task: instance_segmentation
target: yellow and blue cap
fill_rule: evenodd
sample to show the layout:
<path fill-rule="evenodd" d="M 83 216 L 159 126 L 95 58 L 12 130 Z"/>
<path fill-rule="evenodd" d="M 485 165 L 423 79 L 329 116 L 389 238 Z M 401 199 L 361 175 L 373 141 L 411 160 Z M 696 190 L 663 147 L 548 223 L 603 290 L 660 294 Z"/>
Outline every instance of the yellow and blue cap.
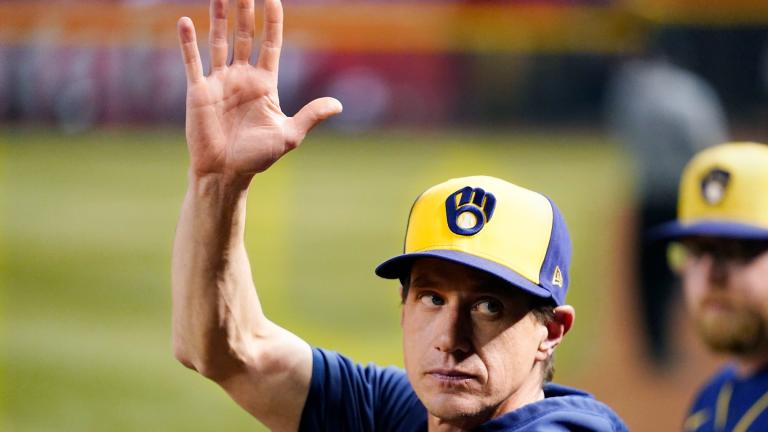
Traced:
<path fill-rule="evenodd" d="M 497 178 L 485 176 L 474 176 L 448 180 L 430 188 L 418 197 L 410 212 L 403 253 L 384 262 L 376 268 L 376 275 L 389 279 L 403 278 L 408 274 L 413 260 L 420 257 L 434 257 L 462 264 L 491 274 L 537 297 L 550 298 L 557 305 L 564 305 L 569 281 L 569 270 L 572 248 L 569 234 L 562 215 L 554 203 L 547 197 Z"/>
<path fill-rule="evenodd" d="M 678 207 L 678 219 L 655 228 L 650 234 L 653 239 L 670 239 L 695 236 L 704 236 L 743 239 L 768 239 L 768 146 L 758 143 L 740 142 L 722 144 L 699 152 L 688 164 L 683 172 L 680 185 Z"/>

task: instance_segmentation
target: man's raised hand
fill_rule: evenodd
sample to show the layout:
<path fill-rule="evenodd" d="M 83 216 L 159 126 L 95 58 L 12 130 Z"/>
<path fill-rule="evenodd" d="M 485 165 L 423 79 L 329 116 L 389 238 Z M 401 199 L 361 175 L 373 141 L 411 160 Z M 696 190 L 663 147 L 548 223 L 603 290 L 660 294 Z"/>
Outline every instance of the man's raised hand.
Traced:
<path fill-rule="evenodd" d="M 307 104 L 294 117 L 288 117 L 281 111 L 277 90 L 279 59 L 282 42 L 283 10 L 279 0 L 265 0 L 263 37 L 257 63 L 252 66 L 251 61 L 254 33 L 254 0 L 234 0 L 237 4 L 237 15 L 231 64 L 227 62 L 229 51 L 227 23 L 228 0 L 210 0 L 210 46 L 211 68 L 209 76 L 204 75 L 192 19 L 183 16 L 178 22 L 178 32 L 187 79 L 186 135 L 191 161 L 192 175 L 222 174 L 231 178 L 248 180 L 251 176 L 268 168 L 286 153 L 299 145 L 309 131 L 320 122 L 342 111 L 341 102 L 329 97 L 317 99 Z"/>

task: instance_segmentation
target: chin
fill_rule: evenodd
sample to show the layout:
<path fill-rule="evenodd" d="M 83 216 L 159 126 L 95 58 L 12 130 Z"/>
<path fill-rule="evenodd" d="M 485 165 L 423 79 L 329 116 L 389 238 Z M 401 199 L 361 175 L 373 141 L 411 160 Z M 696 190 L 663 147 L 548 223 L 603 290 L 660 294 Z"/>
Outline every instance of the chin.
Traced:
<path fill-rule="evenodd" d="M 741 355 L 749 355 L 766 349 L 768 345 L 768 324 L 764 318 L 757 313 L 749 310 L 742 310 L 735 312 L 731 311 L 727 313 L 719 312 L 702 314 L 697 321 L 698 330 L 703 339 L 712 350 L 723 353 Z"/>
<path fill-rule="evenodd" d="M 468 394 L 443 393 L 429 394 L 421 400 L 431 415 L 448 422 L 465 420 L 487 415 L 488 412 L 493 410 L 475 396 Z"/>

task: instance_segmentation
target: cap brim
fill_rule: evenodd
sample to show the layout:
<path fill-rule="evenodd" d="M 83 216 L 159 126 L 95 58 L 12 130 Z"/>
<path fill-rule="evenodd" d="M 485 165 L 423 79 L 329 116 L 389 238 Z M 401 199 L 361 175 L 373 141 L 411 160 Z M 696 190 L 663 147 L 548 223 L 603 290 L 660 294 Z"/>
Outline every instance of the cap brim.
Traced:
<path fill-rule="evenodd" d="M 408 274 L 415 259 L 427 257 L 442 259 L 461 264 L 489 273 L 537 297 L 550 298 L 557 303 L 551 293 L 505 266 L 492 261 L 462 252 L 450 250 L 430 250 L 421 252 L 407 253 L 392 258 L 382 263 L 375 269 L 375 273 L 382 278 L 391 279 L 398 279 Z"/>
<path fill-rule="evenodd" d="M 733 238 L 738 239 L 768 239 L 768 229 L 763 228 L 752 225 L 732 222 L 714 221 L 703 221 L 692 223 L 682 223 L 678 221 L 673 221 L 661 225 L 652 229 L 648 233 L 648 239 L 652 241 L 665 240 L 672 240 L 687 237 L 703 236 Z"/>

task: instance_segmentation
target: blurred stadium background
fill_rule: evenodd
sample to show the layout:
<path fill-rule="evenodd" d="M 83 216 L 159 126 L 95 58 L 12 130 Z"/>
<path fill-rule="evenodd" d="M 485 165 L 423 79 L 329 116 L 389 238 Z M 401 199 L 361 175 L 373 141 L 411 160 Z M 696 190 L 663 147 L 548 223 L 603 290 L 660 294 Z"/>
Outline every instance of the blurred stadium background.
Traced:
<path fill-rule="evenodd" d="M 690 396 L 718 361 L 697 345 L 678 302 L 671 306 L 666 355 L 653 354 L 644 332 L 635 269 L 638 192 L 634 155 L 606 125 L 610 88 L 622 66 L 636 59 L 662 58 L 709 84 L 727 119 L 731 138 L 768 141 L 768 4 L 762 0 L 596 0 L 444 1 L 286 0 L 286 44 L 281 64 L 280 93 L 284 111 L 289 114 L 315 96 L 334 95 L 344 103 L 345 113 L 315 132 L 302 148 L 256 179 L 249 203 L 247 242 L 259 291 L 269 317 L 317 345 L 341 351 L 361 362 L 401 364 L 397 287 L 372 275 L 373 266 L 400 249 L 407 210 L 422 188 L 449 177 L 486 172 L 547 193 L 560 205 L 573 232 L 575 247 L 571 301 L 578 311 L 577 325 L 558 353 L 557 381 L 586 388 L 615 408 L 635 431 L 678 430 Z M 0 99 L 2 196 L 1 277 L 0 429 L 9 431 L 260 430 L 224 393 L 174 362 L 170 347 L 170 252 L 176 217 L 185 189 L 186 158 L 183 129 L 185 81 L 176 45 L 175 22 L 180 15 L 192 16 L 201 35 L 207 31 L 206 0 L 0 1 Z"/>

